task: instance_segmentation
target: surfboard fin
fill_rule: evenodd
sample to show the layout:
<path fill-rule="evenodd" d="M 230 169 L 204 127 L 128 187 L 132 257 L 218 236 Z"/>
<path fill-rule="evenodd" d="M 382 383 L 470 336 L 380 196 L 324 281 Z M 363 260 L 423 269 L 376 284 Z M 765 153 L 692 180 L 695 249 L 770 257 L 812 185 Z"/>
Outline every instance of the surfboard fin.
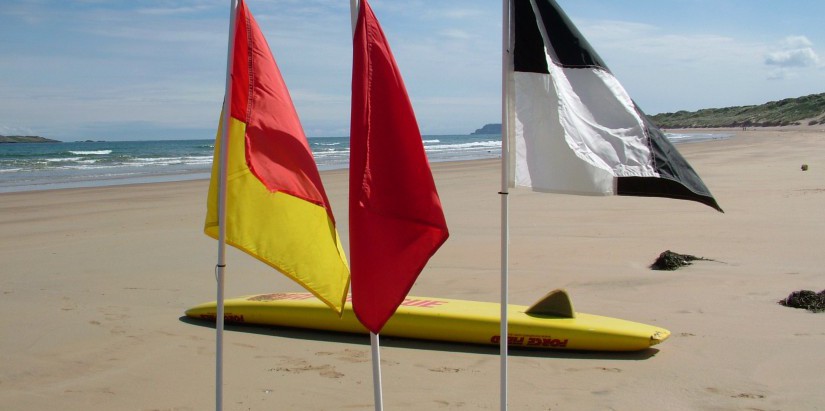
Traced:
<path fill-rule="evenodd" d="M 575 313 L 569 296 L 565 290 L 557 289 L 548 293 L 541 299 L 529 307 L 525 312 L 526 314 L 554 316 L 564 318 L 575 318 Z"/>

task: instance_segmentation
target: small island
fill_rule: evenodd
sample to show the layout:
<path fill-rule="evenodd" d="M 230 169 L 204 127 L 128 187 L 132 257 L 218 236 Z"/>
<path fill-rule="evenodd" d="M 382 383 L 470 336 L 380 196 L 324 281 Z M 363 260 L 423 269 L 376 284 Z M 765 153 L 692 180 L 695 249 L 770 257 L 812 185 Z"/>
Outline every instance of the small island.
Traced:
<path fill-rule="evenodd" d="M 4 136 L 0 135 L 0 144 L 3 143 L 59 143 L 60 141 L 38 136 Z"/>
<path fill-rule="evenodd" d="M 482 128 L 481 128 L 474 131 L 471 135 L 500 135 L 502 131 L 502 124 L 498 123 L 485 124 Z"/>

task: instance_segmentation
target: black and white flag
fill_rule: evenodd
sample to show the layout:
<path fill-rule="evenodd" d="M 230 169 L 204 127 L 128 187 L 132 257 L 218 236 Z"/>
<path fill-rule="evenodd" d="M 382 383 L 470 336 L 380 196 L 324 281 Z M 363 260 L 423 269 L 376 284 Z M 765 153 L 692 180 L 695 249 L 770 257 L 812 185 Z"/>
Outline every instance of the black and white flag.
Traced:
<path fill-rule="evenodd" d="M 513 0 L 510 34 L 511 46 L 509 101 L 514 107 L 510 120 L 510 186 L 529 187 L 536 191 L 592 195 L 620 195 L 664 197 L 697 201 L 722 211 L 698 175 L 659 129 L 650 122 L 554 0 Z"/>

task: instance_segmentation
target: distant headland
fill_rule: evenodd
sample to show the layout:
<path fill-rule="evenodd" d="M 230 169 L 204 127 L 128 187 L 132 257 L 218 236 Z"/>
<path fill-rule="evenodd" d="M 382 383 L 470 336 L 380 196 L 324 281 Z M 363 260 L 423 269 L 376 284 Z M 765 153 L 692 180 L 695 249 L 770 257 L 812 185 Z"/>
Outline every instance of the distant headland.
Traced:
<path fill-rule="evenodd" d="M 59 143 L 60 141 L 38 136 L 4 136 L 0 135 L 0 143 Z"/>
<path fill-rule="evenodd" d="M 649 116 L 654 123 L 663 128 L 711 128 L 798 126 L 802 125 L 813 126 L 819 124 L 825 124 L 825 93 L 811 95 L 768 102 L 760 105 L 740 106 L 704 109 L 692 112 L 680 111 L 673 113 L 665 113 Z"/>
<path fill-rule="evenodd" d="M 501 134 L 502 130 L 502 123 L 490 123 L 492 124 L 487 124 L 471 133 L 473 135 L 490 135 Z"/>

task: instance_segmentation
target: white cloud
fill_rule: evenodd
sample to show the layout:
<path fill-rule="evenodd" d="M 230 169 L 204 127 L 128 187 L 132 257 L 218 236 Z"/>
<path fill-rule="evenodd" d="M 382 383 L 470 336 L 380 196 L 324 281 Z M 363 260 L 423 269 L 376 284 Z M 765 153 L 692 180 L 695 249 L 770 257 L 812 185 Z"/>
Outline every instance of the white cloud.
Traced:
<path fill-rule="evenodd" d="M 818 56 L 811 48 L 801 49 L 789 50 L 778 52 L 769 53 L 765 59 L 765 63 L 769 65 L 773 65 L 785 67 L 805 67 L 816 66 L 820 60 Z"/>
<path fill-rule="evenodd" d="M 782 42 L 783 46 L 790 48 L 797 48 L 812 47 L 813 43 L 805 36 L 787 36 Z"/>
<path fill-rule="evenodd" d="M 781 43 L 781 50 L 767 53 L 764 60 L 765 64 L 771 66 L 777 66 L 783 68 L 791 68 L 814 67 L 818 66 L 820 62 L 819 57 L 812 47 L 812 42 L 803 36 L 788 36 Z"/>

